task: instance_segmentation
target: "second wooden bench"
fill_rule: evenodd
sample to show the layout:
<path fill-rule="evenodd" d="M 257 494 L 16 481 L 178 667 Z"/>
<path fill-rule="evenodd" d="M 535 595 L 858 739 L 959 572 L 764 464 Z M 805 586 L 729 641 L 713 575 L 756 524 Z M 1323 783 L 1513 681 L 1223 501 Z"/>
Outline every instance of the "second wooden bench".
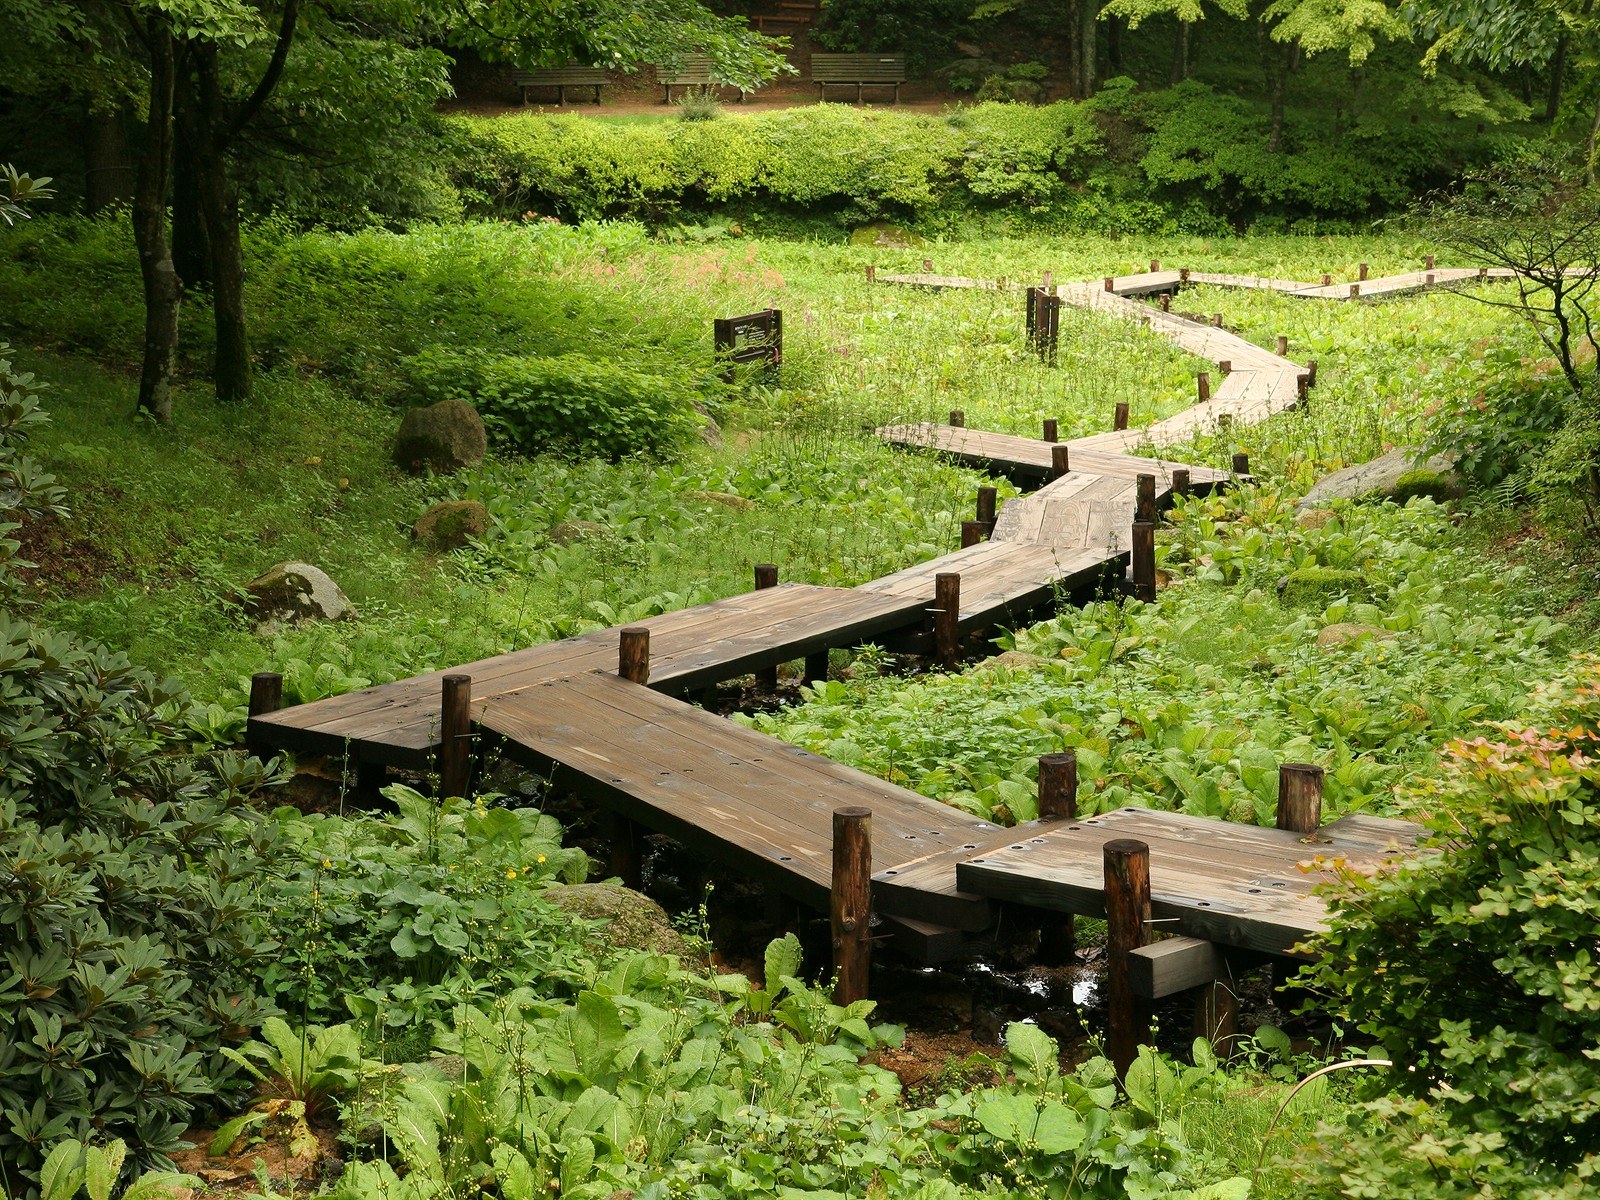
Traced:
<path fill-rule="evenodd" d="M 906 79 L 906 58 L 904 54 L 860 53 L 815 54 L 811 55 L 811 80 L 818 85 L 823 96 L 828 85 L 855 85 L 857 90 L 856 103 L 861 103 L 863 86 L 891 86 L 894 90 L 894 102 L 898 103 L 898 88 Z"/>

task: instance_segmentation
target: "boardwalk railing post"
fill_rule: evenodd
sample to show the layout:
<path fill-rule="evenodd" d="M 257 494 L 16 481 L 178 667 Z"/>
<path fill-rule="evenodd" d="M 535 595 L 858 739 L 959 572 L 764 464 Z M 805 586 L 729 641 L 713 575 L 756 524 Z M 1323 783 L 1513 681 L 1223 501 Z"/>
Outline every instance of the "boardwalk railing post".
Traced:
<path fill-rule="evenodd" d="M 833 998 L 834 1004 L 847 1005 L 867 998 L 871 948 L 871 810 L 863 807 L 847 807 L 834 810 L 832 826 L 832 866 L 830 908 L 835 985 Z"/>
<path fill-rule="evenodd" d="M 1059 442 L 1059 424 L 1057 419 L 1043 419 L 1042 426 L 1042 440 L 1049 443 Z"/>
<path fill-rule="evenodd" d="M 875 266 L 869 263 L 865 268 L 865 273 L 866 281 L 870 283 L 875 281 Z"/>
<path fill-rule="evenodd" d="M 1160 271 L 1160 265 L 1159 260 L 1153 259 L 1150 260 L 1149 269 L 1150 273 L 1156 273 Z"/>
<path fill-rule="evenodd" d="M 804 662 L 804 675 L 803 680 L 805 684 L 812 685 L 827 679 L 830 665 L 830 652 L 826 650 L 821 650 L 805 656 Z"/>
<path fill-rule="evenodd" d="M 1114 276 L 1104 276 L 1103 287 L 1106 292 L 1113 292 L 1114 288 Z"/>
<path fill-rule="evenodd" d="M 1143 602 L 1152 603 L 1156 600 L 1156 588 L 1154 550 L 1154 538 L 1155 526 L 1153 522 L 1135 521 L 1132 526 L 1131 547 L 1133 589 L 1135 597 Z"/>
<path fill-rule="evenodd" d="M 1315 386 L 1317 380 L 1318 370 L 1318 360 L 1314 359 L 1309 359 L 1306 364 L 1307 372 L 1307 387 Z"/>
<path fill-rule="evenodd" d="M 650 664 L 650 630 L 643 626 L 631 626 L 620 629 L 619 654 L 619 675 L 630 682 L 641 685 L 648 684 Z"/>
<path fill-rule="evenodd" d="M 961 410 L 950 410 L 948 424 L 954 427 L 965 427 L 965 413 Z"/>
<path fill-rule="evenodd" d="M 1076 817 L 1078 782 L 1076 753 L 1065 751 L 1040 756 L 1037 794 L 1039 819 L 1071 819 Z"/>
<path fill-rule="evenodd" d="M 1427 286 L 1432 286 L 1435 282 L 1435 274 L 1430 271 L 1424 275 L 1424 284 Z"/>
<path fill-rule="evenodd" d="M 1151 916 L 1151 903 L 1148 844 L 1132 839 L 1114 839 L 1103 846 L 1105 902 L 1107 916 L 1106 989 L 1108 1012 L 1108 1053 L 1119 1077 L 1124 1077 L 1137 1056 L 1138 1046 L 1149 1038 L 1149 1004 L 1133 993 L 1129 961 L 1131 952 L 1145 945 Z"/>
<path fill-rule="evenodd" d="M 978 522 L 984 525 L 984 532 L 986 536 L 993 533 L 997 518 L 997 489 L 991 486 L 978 488 L 977 495 L 975 517 Z"/>
<path fill-rule="evenodd" d="M 1238 452 L 1232 455 L 1232 470 L 1235 475 L 1245 475 L 1249 474 L 1249 463 L 1248 454 L 1244 452 Z"/>
<path fill-rule="evenodd" d="M 1180 268 L 1179 272 L 1180 280 L 1183 282 L 1188 282 L 1190 277 L 1190 268 L 1184 267 L 1186 268 Z"/>
<path fill-rule="evenodd" d="M 471 676 L 453 673 L 442 679 L 441 707 L 437 766 L 439 778 L 439 793 L 441 797 L 468 797 L 471 754 L 470 722 Z"/>
<path fill-rule="evenodd" d="M 1276 339 L 1276 352 L 1278 357 L 1282 358 L 1287 356 L 1288 350 L 1288 339 L 1286 335 L 1278 335 Z"/>
<path fill-rule="evenodd" d="M 1153 474 L 1141 473 L 1136 476 L 1136 498 L 1135 521 L 1153 523 L 1157 520 L 1156 501 L 1156 478 Z"/>
<path fill-rule="evenodd" d="M 1297 403 L 1303 406 L 1307 402 L 1309 384 L 1308 375 L 1303 373 L 1297 373 L 1296 378 Z"/>
<path fill-rule="evenodd" d="M 282 689 L 282 674 L 263 672 L 252 675 L 248 706 L 248 716 L 255 717 L 278 711 L 281 707 Z M 246 750 L 255 757 L 266 758 L 271 754 L 271 746 L 262 739 L 250 734 L 247 726 Z"/>
<path fill-rule="evenodd" d="M 1130 410 L 1129 402 L 1123 401 L 1116 403 L 1114 410 L 1113 431 L 1124 431 L 1128 429 Z"/>
<path fill-rule="evenodd" d="M 922 265 L 924 272 L 932 272 L 934 268 L 933 261 L 929 258 L 924 258 L 922 261 Z"/>
<path fill-rule="evenodd" d="M 1313 833 L 1320 827 L 1324 770 L 1316 765 L 1287 763 L 1280 766 L 1280 783 L 1276 819 L 1277 828 L 1290 831 L 1305 836 Z"/>
<path fill-rule="evenodd" d="M 1175 495 L 1182 496 L 1187 496 L 1191 494 L 1191 472 L 1186 468 L 1175 468 L 1172 473 L 1172 489 Z"/>
<path fill-rule="evenodd" d="M 1220 329 L 1223 325 L 1223 314 L 1219 312 L 1214 314 L 1211 322 L 1212 326 Z"/>
<path fill-rule="evenodd" d="M 986 532 L 984 523 L 976 520 L 968 520 L 961 523 L 961 537 L 960 544 L 963 549 L 977 545 L 983 541 Z"/>
<path fill-rule="evenodd" d="M 1231 374 L 1233 370 L 1232 360 L 1219 360 L 1217 365 L 1220 375 L 1225 377 Z"/>
<path fill-rule="evenodd" d="M 1349 296 L 1354 299 L 1360 295 L 1360 283 L 1352 283 L 1349 287 Z"/>
<path fill-rule="evenodd" d="M 952 669 L 958 665 L 960 658 L 959 620 L 960 616 L 960 583 L 961 577 L 959 573 L 938 573 L 935 578 L 934 635 L 936 655 L 945 668 Z"/>
<path fill-rule="evenodd" d="M 1171 298 L 1170 293 L 1163 292 L 1158 295 L 1158 302 L 1160 310 L 1164 313 L 1170 313 L 1170 308 Z"/>
<path fill-rule="evenodd" d="M 610 835 L 608 873 L 620 879 L 625 887 L 639 891 L 642 885 L 642 851 L 643 831 L 637 823 L 619 813 L 613 813 L 610 822 Z"/>
<path fill-rule="evenodd" d="M 1434 270 L 1435 266 L 1435 257 L 1432 253 L 1425 255 L 1424 261 L 1425 265 L 1425 270 L 1430 271 Z"/>
<path fill-rule="evenodd" d="M 776 564 L 757 564 L 754 568 L 754 586 L 756 590 L 766 590 L 776 587 L 778 582 L 778 572 Z M 758 669 L 756 676 L 758 686 L 767 693 L 775 692 L 778 685 L 778 674 L 777 665 Z"/>
<path fill-rule="evenodd" d="M 1051 458 L 1051 479 L 1053 480 L 1061 478 L 1070 472 L 1070 450 L 1067 444 L 1057 443 L 1052 445 Z"/>
<path fill-rule="evenodd" d="M 1197 372 L 1197 389 L 1198 401 L 1203 403 L 1209 401 L 1211 394 L 1209 373 L 1205 371 Z"/>
<path fill-rule="evenodd" d="M 1363 262 L 1358 265 L 1358 280 L 1365 281 L 1368 279 L 1369 265 L 1368 263 Z M 1352 295 L 1357 293 L 1352 291 Z"/>
<path fill-rule="evenodd" d="M 1325 287 L 1330 286 L 1332 282 L 1332 274 L 1324 272 L 1321 277 L 1321 286 Z"/>

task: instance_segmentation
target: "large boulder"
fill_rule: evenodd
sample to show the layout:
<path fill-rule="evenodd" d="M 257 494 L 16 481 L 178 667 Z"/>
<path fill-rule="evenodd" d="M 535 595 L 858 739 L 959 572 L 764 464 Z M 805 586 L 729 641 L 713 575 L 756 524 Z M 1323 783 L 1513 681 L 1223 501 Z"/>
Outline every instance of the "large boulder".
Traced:
<path fill-rule="evenodd" d="M 588 883 L 548 887 L 540 895 L 560 909 L 584 920 L 605 922 L 593 939 L 598 948 L 628 949 L 687 956 L 692 950 L 683 937 L 674 929 L 666 912 L 653 900 L 618 884 L 606 883 Z"/>
<path fill-rule="evenodd" d="M 1447 455 L 1423 457 L 1414 449 L 1398 448 L 1368 462 L 1340 470 L 1322 478 L 1296 504 L 1302 510 L 1336 499 L 1379 498 L 1393 496 L 1403 480 L 1421 470 L 1429 472 L 1454 485 L 1449 476 L 1453 463 Z"/>
<path fill-rule="evenodd" d="M 878 220 L 854 229 L 849 238 L 851 244 L 897 248 L 916 248 L 925 245 L 924 239 L 918 235 L 886 221 Z"/>
<path fill-rule="evenodd" d="M 441 502 L 428 509 L 412 527 L 412 538 L 438 551 L 446 551 L 460 548 L 473 539 L 482 537 L 489 528 L 490 516 L 485 506 L 476 500 Z"/>
<path fill-rule="evenodd" d="M 487 438 L 483 420 L 471 404 L 459 399 L 450 399 L 428 406 L 408 410 L 404 416 L 394 446 L 394 460 L 399 466 L 415 474 L 428 470 L 438 473 L 450 473 L 482 462 L 487 450 Z"/>
<path fill-rule="evenodd" d="M 355 611 L 344 593 L 326 573 L 313 565 L 301 562 L 278 563 L 245 585 L 246 611 L 258 620 L 265 631 L 284 623 L 296 623 L 315 620 L 340 620 L 354 617 Z"/>

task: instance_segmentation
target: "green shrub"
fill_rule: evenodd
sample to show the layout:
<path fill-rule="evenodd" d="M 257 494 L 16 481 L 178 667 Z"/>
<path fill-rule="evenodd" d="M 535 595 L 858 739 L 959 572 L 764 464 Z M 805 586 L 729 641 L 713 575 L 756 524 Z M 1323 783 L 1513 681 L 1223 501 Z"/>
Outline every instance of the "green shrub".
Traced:
<path fill-rule="evenodd" d="M 1359 601 L 1370 597 L 1372 591 L 1371 584 L 1360 570 L 1311 565 L 1298 568 L 1278 581 L 1277 589 L 1280 599 L 1287 605 L 1314 604 L 1321 607 L 1336 597 L 1343 595 Z"/>
<path fill-rule="evenodd" d="M 1586 655 L 1538 697 L 1536 724 L 1499 724 L 1492 733 L 1449 745 L 1437 780 L 1413 790 L 1418 808 L 1431 813 L 1429 853 L 1390 872 L 1349 876 L 1333 895 L 1328 932 L 1317 941 L 1318 965 L 1309 971 L 1334 1011 L 1383 1043 L 1396 1066 L 1387 1083 L 1401 1094 L 1426 1098 L 1459 1136 L 1524 1162 L 1535 1179 L 1588 1162 L 1593 1171 L 1594 1132 L 1600 1118 L 1600 955 L 1594 947 L 1600 904 L 1600 659 Z"/>
<path fill-rule="evenodd" d="M 1530 374 L 1512 347 L 1494 350 L 1489 360 L 1498 372 L 1487 387 L 1462 393 L 1448 393 L 1430 413 L 1426 454 L 1445 453 L 1454 458 L 1456 473 L 1476 487 L 1494 490 L 1509 501 L 1526 496 L 1538 465 L 1575 402 L 1568 382 L 1559 371 Z"/>
<path fill-rule="evenodd" d="M 691 394 L 679 383 L 611 362 L 574 355 L 541 358 L 463 352 L 432 346 L 404 363 L 409 394 L 420 403 L 430 404 L 455 397 L 474 403 L 495 440 L 529 454 L 552 450 L 600 453 L 615 459 L 636 453 L 667 454 L 681 447 L 699 424 Z"/>

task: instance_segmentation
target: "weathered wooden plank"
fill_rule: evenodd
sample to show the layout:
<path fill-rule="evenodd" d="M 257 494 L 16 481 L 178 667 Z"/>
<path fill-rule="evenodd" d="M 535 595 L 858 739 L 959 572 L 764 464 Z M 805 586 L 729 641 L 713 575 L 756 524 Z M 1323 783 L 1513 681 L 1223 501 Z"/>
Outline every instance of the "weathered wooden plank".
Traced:
<path fill-rule="evenodd" d="M 1212 942 L 1180 936 L 1165 939 L 1132 951 L 1129 957 L 1130 981 L 1136 994 L 1149 999 L 1159 999 L 1229 977 L 1227 962 Z"/>

